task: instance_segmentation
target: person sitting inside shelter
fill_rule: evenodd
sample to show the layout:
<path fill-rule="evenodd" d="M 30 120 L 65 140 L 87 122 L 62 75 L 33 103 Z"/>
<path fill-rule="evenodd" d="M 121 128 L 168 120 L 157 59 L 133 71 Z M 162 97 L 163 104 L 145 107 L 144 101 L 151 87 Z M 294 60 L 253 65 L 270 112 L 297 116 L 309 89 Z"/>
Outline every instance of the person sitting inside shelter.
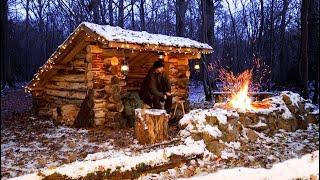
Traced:
<path fill-rule="evenodd" d="M 139 93 L 139 95 L 142 101 L 146 104 L 155 109 L 162 109 L 161 103 L 159 103 L 165 101 L 164 108 L 169 115 L 170 113 L 172 108 L 172 104 L 171 85 L 168 77 L 164 72 L 164 62 L 160 59 L 156 61 L 155 61 L 153 65 L 148 72 L 147 76 L 144 79 L 141 87 Z"/>

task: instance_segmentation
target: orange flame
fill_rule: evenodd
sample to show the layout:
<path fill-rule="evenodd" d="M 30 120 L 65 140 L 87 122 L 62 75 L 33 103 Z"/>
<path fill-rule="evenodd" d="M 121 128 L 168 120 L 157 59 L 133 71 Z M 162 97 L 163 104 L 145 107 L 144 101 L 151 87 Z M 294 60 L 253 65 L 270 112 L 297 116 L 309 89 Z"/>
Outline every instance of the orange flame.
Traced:
<path fill-rule="evenodd" d="M 234 108 L 243 109 L 251 109 L 252 107 L 252 101 L 250 97 L 248 95 L 249 89 L 249 85 L 251 81 L 252 75 L 252 70 L 246 70 L 237 77 L 231 78 L 235 81 L 231 83 L 235 84 L 234 85 L 234 88 L 231 93 L 231 98 L 229 102 L 229 105 Z"/>
<path fill-rule="evenodd" d="M 267 70 L 270 68 L 266 64 L 256 57 L 253 61 L 252 68 L 246 70 L 239 75 L 235 75 L 232 71 L 225 68 L 219 65 L 221 62 L 217 62 L 210 65 L 212 71 L 215 69 L 218 73 L 218 78 L 216 79 L 222 81 L 222 90 L 225 92 L 231 92 L 231 96 L 226 103 L 216 105 L 226 108 L 234 108 L 244 110 L 256 109 L 261 108 L 269 108 L 271 104 L 267 101 L 253 101 L 250 97 L 249 91 L 259 92 L 263 84 L 265 85 L 270 79 L 267 78 L 270 76 L 271 71 Z M 255 73 L 253 77 L 253 72 Z"/>
<path fill-rule="evenodd" d="M 235 94 L 233 94 L 231 98 L 230 103 L 233 106 L 231 107 L 242 109 L 249 109 L 253 106 L 251 106 L 252 101 L 248 95 L 248 82 L 245 82 L 241 88 L 240 91 Z"/>

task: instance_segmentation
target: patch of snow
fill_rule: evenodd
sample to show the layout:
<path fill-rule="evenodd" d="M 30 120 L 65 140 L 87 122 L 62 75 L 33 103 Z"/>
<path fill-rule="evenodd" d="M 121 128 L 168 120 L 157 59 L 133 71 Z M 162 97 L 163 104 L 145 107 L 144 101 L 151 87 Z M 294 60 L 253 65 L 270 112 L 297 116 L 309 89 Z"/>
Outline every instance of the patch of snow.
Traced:
<path fill-rule="evenodd" d="M 227 143 L 226 141 L 225 145 L 234 149 L 240 149 L 241 145 L 241 143 L 237 141 L 238 142 L 233 142 Z"/>
<path fill-rule="evenodd" d="M 220 170 L 218 172 L 209 174 L 204 176 L 196 176 L 187 179 L 194 180 L 210 180 L 215 179 L 224 180 L 228 180 L 239 179 L 237 180 L 258 179 L 288 180 L 300 178 L 305 179 L 310 179 L 311 174 L 312 175 L 319 179 L 319 151 L 315 151 L 305 155 L 298 159 L 297 158 L 288 160 L 274 165 L 271 169 L 257 168 L 258 169 L 239 167 L 241 168 L 236 168 Z M 179 179 L 182 180 L 184 179 Z"/>
<path fill-rule="evenodd" d="M 227 124 L 227 117 L 229 116 L 233 116 L 237 117 L 239 116 L 238 113 L 232 111 L 224 110 L 226 109 L 214 108 L 216 109 L 211 109 L 201 110 L 203 109 L 192 110 L 182 118 L 179 122 L 182 125 L 190 124 L 193 121 L 197 123 L 203 123 L 206 121 L 206 117 L 209 116 L 213 117 L 213 116 L 217 118 L 220 124 Z"/>
<path fill-rule="evenodd" d="M 204 129 L 203 130 L 204 132 L 208 132 L 212 137 L 220 137 L 222 136 L 222 132 L 219 130 L 217 126 L 214 126 L 206 125 Z"/>
<path fill-rule="evenodd" d="M 94 158 L 98 158 L 99 155 L 103 156 L 103 154 L 96 154 L 93 156 L 88 156 L 86 161 L 78 161 L 68 164 L 63 165 L 56 168 L 46 168 L 40 171 L 43 174 L 48 176 L 54 173 L 58 173 L 65 176 L 72 178 L 76 178 L 85 177 L 88 173 L 92 173 L 99 170 L 99 168 L 110 169 L 112 173 L 116 170 L 119 170 L 123 172 L 129 170 L 135 169 L 137 165 L 143 163 L 147 165 L 153 166 L 162 164 L 168 162 L 170 156 L 174 155 L 189 156 L 203 154 L 205 149 L 205 145 L 203 141 L 194 141 L 188 140 L 189 144 L 185 145 L 180 145 L 157 150 L 146 153 L 141 154 L 137 156 L 129 156 L 125 155 L 118 157 L 109 158 L 97 160 L 94 160 Z M 41 177 L 31 174 L 22 176 L 15 178 L 16 180 L 27 177 L 32 177 L 41 179 Z"/>
<path fill-rule="evenodd" d="M 31 173 L 33 174 L 29 174 L 13 178 L 9 179 L 12 180 L 39 180 L 44 179 L 36 174 L 38 173 Z"/>
<path fill-rule="evenodd" d="M 117 150 L 108 150 L 110 151 L 101 152 L 90 154 L 88 154 L 84 160 L 84 161 L 97 160 L 101 159 L 109 157 L 108 158 L 120 157 L 125 156 L 125 152 Z"/>
<path fill-rule="evenodd" d="M 222 152 L 221 150 L 221 158 L 223 159 L 234 158 L 238 158 L 238 157 L 235 153 L 234 151 L 223 150 Z"/>
<path fill-rule="evenodd" d="M 261 122 L 261 120 L 258 120 L 260 121 L 256 124 L 248 126 L 249 127 L 254 128 L 261 127 L 265 127 L 268 125 L 265 123 Z"/>

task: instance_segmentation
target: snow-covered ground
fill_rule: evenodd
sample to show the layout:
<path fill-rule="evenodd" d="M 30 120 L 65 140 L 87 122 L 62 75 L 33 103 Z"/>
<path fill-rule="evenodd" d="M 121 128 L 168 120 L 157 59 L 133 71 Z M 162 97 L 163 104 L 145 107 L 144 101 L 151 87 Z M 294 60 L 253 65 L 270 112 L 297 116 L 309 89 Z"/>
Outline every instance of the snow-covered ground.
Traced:
<path fill-rule="evenodd" d="M 203 88 L 202 82 L 198 81 L 200 82 L 191 82 L 189 85 L 189 95 L 188 99 L 190 103 L 190 108 L 193 109 L 202 109 L 210 107 L 213 107 L 214 103 L 214 99 L 212 102 L 205 101 L 205 96 Z"/>
<path fill-rule="evenodd" d="M 93 161 L 108 158 L 118 158 L 126 156 L 133 156 L 148 152 L 152 150 L 156 150 L 164 148 L 165 146 L 148 149 L 142 149 L 145 147 L 139 144 L 134 138 L 134 133 L 132 128 L 110 131 L 103 129 L 78 129 L 61 126 L 56 126 L 49 120 L 36 118 L 27 113 L 20 115 L 16 115 L 4 122 L 5 128 L 1 130 L 1 175 L 2 179 L 13 177 L 35 172 L 40 169 L 45 168 L 53 168 L 61 165 L 78 161 Z M 173 126 L 169 131 L 169 135 L 176 134 Z"/>
<path fill-rule="evenodd" d="M 200 175 L 187 179 L 194 180 L 211 180 L 215 179 L 224 180 L 234 180 L 232 179 L 245 180 L 251 179 L 260 180 L 268 179 L 277 180 L 282 180 L 299 179 L 297 178 L 306 179 L 319 179 L 319 151 L 315 151 L 305 155 L 300 158 L 294 158 L 274 165 L 271 169 L 259 168 L 253 169 L 255 168 L 244 168 L 244 167 L 228 169 L 220 170 L 218 172 L 205 175 L 200 174 Z M 185 180 L 183 178 L 179 180 Z"/>
<path fill-rule="evenodd" d="M 103 129 L 77 129 L 54 125 L 49 119 L 41 119 L 33 117 L 28 113 L 17 114 L 8 119 L 5 119 L 5 128 L 1 129 L 1 178 L 5 179 L 22 175 L 35 173 L 41 169 L 61 169 L 61 165 L 66 164 L 72 165 L 72 163 L 87 164 L 91 165 L 95 162 L 100 162 L 107 167 L 110 160 L 121 159 L 123 164 L 127 161 L 135 161 L 139 162 L 144 155 L 155 152 L 163 152 L 163 149 L 176 147 L 182 144 L 174 143 L 149 148 L 138 144 L 134 137 L 133 129 L 123 129 L 115 131 L 107 131 Z M 219 157 L 205 150 L 203 158 L 193 160 L 173 169 L 169 169 L 158 174 L 146 174 L 139 179 L 169 179 L 186 178 L 198 175 L 194 178 L 207 178 L 218 177 L 229 171 L 234 176 L 238 170 L 249 172 L 260 173 L 270 179 L 282 168 L 289 168 L 293 171 L 295 167 L 291 168 L 291 164 L 304 163 L 302 168 L 308 167 L 308 174 L 300 174 L 298 170 L 289 179 L 295 178 L 308 177 L 312 174 L 315 178 L 319 177 L 319 166 L 315 167 L 315 163 L 310 160 L 310 156 L 314 158 L 316 163 L 319 156 L 319 124 L 312 124 L 305 130 L 298 130 L 294 132 L 287 132 L 280 130 L 271 135 L 267 135 L 262 133 L 258 133 L 259 137 L 255 142 L 248 142 L 245 138 L 240 138 L 239 141 L 227 143 L 227 147 Z M 214 107 L 212 103 L 204 103 L 204 95 L 200 84 L 198 87 L 190 88 L 190 97 L 192 107 L 200 106 L 203 108 L 209 108 Z M 178 130 L 172 126 L 169 132 L 171 138 L 175 138 Z M 26 179 L 36 179 L 37 175 L 33 174 L 26 177 Z M 20 101 L 26 101 L 22 97 Z M 157 156 L 151 156 L 151 158 L 157 158 Z M 246 168 L 255 168 L 254 170 Z M 218 170 L 218 174 L 214 173 Z"/>
<path fill-rule="evenodd" d="M 262 133 L 259 133 L 259 137 L 257 141 L 253 142 L 247 142 L 243 137 L 237 142 L 233 142 L 229 143 L 228 148 L 223 151 L 221 157 L 213 156 L 209 154 L 205 155 L 203 159 L 198 159 L 179 167 L 162 172 L 158 174 L 148 174 L 140 178 L 144 180 L 151 179 L 167 179 L 188 178 L 194 176 L 200 176 L 197 178 L 201 179 L 203 175 L 214 173 L 214 174 L 219 170 L 232 169 L 237 168 L 244 169 L 248 168 L 253 169 L 263 169 L 269 173 L 267 170 L 273 168 L 277 170 L 271 173 L 276 173 L 279 167 L 283 167 L 288 163 L 282 163 L 287 160 L 301 158 L 301 156 L 312 153 L 314 157 L 319 158 L 319 125 L 309 125 L 308 130 L 298 130 L 295 132 L 286 132 L 282 130 L 278 131 L 272 136 L 268 136 Z M 314 172 L 315 167 L 315 162 L 318 163 L 316 158 L 315 161 L 310 164 L 303 164 L 301 168 L 305 168 L 312 167 L 312 174 L 319 177 L 319 168 Z M 302 174 L 294 174 L 291 179 L 300 178 Z M 239 179 L 232 176 L 226 176 L 222 179 Z M 246 179 L 262 179 L 260 178 L 255 178 L 256 176 Z M 245 145 L 240 147 L 239 144 Z M 303 158 L 303 162 L 305 162 L 305 158 Z M 266 178 L 270 180 L 274 178 Z"/>

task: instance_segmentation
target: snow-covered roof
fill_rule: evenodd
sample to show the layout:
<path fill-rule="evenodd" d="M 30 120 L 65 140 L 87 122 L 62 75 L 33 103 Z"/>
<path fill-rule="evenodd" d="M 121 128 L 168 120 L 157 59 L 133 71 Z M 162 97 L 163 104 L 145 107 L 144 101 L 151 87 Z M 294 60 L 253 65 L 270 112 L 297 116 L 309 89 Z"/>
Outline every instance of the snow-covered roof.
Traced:
<path fill-rule="evenodd" d="M 122 42 L 140 44 L 150 44 L 162 46 L 171 46 L 185 48 L 196 48 L 212 50 L 212 47 L 207 44 L 198 42 L 199 41 L 192 40 L 188 38 L 180 37 L 169 36 L 160 34 L 152 34 L 145 31 L 136 31 L 124 29 L 121 28 L 108 25 L 100 25 L 92 23 L 87 22 L 83 22 L 78 26 L 84 26 L 90 29 L 99 35 L 103 37 L 108 41 Z"/>
<path fill-rule="evenodd" d="M 69 51 L 74 50 L 76 44 L 82 44 L 77 41 L 75 42 L 76 37 L 79 37 L 80 32 L 85 32 L 88 37 L 99 41 L 103 43 L 111 42 L 114 43 L 120 43 L 124 45 L 132 44 L 140 46 L 146 50 L 158 51 L 163 51 L 183 53 L 211 53 L 213 50 L 213 48 L 207 44 L 198 42 L 194 40 L 187 38 L 170 36 L 159 34 L 152 34 L 145 31 L 136 31 L 128 30 L 108 25 L 100 25 L 92 23 L 86 22 L 82 22 L 70 35 L 58 48 L 50 57 L 44 65 L 40 67 L 38 71 L 31 80 L 26 87 L 26 92 L 31 92 L 31 86 L 35 87 L 37 82 L 39 82 L 41 74 L 44 73 L 52 68 L 54 64 L 59 64 L 61 59 L 62 54 L 69 50 Z M 119 48 L 132 48 L 136 50 L 133 46 L 122 46 Z M 158 46 L 157 50 L 152 48 L 151 46 Z M 108 46 L 112 48 L 117 48 L 111 45 L 110 45 Z M 148 48 L 145 48 L 147 44 Z M 73 43 L 73 45 L 69 44 Z"/>

